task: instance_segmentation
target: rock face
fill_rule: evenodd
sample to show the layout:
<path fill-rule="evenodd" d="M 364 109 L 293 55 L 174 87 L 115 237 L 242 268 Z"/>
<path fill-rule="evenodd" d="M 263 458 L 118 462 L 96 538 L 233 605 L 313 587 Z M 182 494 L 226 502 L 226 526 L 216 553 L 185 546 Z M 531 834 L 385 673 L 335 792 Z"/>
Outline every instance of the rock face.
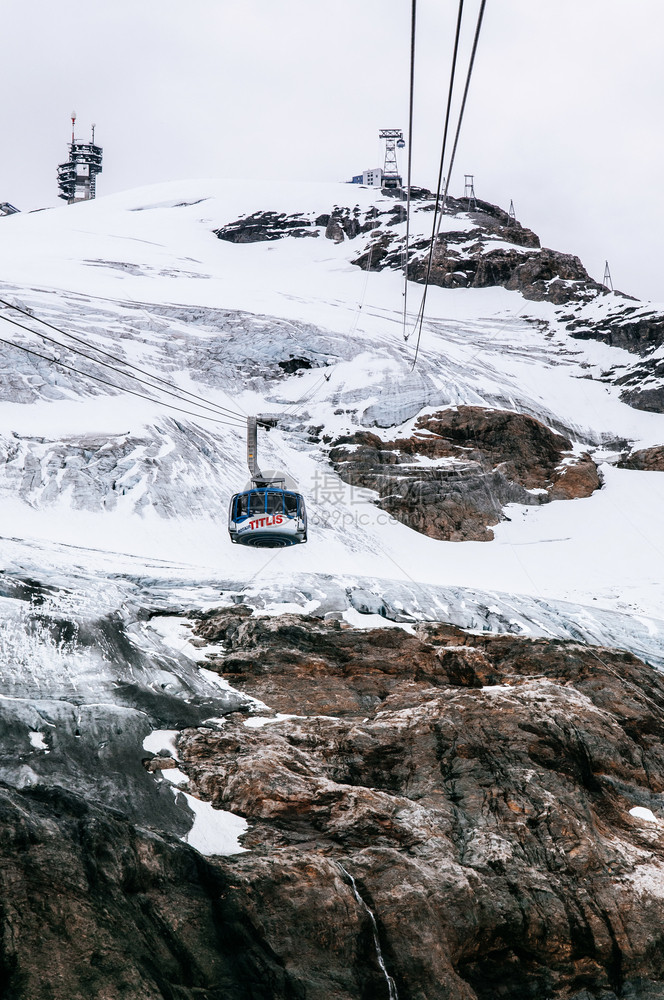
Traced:
<path fill-rule="evenodd" d="M 592 280 L 577 257 L 542 248 L 536 234 L 508 216 L 501 208 L 478 200 L 476 210 L 471 212 L 466 200 L 448 199 L 447 212 L 467 220 L 458 231 L 445 231 L 438 237 L 430 278 L 431 283 L 445 287 L 491 287 L 497 285 L 519 291 L 527 298 L 537 301 L 546 300 L 559 304 L 591 298 L 604 288 Z M 270 241 L 289 237 L 320 236 L 323 226 L 325 237 L 338 243 L 376 230 L 371 240 L 358 254 L 353 262 L 367 271 L 404 267 L 405 237 L 393 227 L 405 221 L 405 206 L 397 201 L 387 212 L 373 208 L 363 214 L 359 207 L 335 206 L 328 213 L 315 217 L 300 213 L 288 216 L 270 211 L 256 212 L 213 231 L 217 237 L 228 242 L 243 243 Z M 412 243 L 408 272 L 413 281 L 425 281 L 429 241 L 420 239 Z M 419 196 L 415 202 L 433 213 L 434 203 L 425 204 Z"/>
<path fill-rule="evenodd" d="M 431 284 L 448 288 L 471 287 L 477 288 L 499 286 L 519 291 L 527 298 L 536 301 L 546 300 L 559 304 L 593 297 L 603 288 L 592 280 L 577 257 L 541 247 L 537 234 L 519 224 L 498 207 L 485 202 L 477 201 L 477 210 L 469 212 L 467 201 L 450 199 L 446 211 L 472 221 L 472 226 L 460 226 L 458 232 L 444 227 L 437 238 L 429 280 Z M 404 242 L 402 238 L 381 228 L 366 249 L 353 262 L 367 270 L 403 267 Z M 413 281 L 425 282 L 428 265 L 429 240 L 414 241 L 409 259 L 408 274 Z"/>
<path fill-rule="evenodd" d="M 637 408 L 661 412 L 664 405 L 662 359 L 650 359 L 651 353 L 664 344 L 664 314 L 619 292 L 609 296 L 609 289 L 592 279 L 578 257 L 541 247 L 539 237 L 497 206 L 478 199 L 473 210 L 467 199 L 448 199 L 443 225 L 437 237 L 429 282 L 447 288 L 479 288 L 499 286 L 519 292 L 527 299 L 567 306 L 570 314 L 561 316 L 569 332 L 577 338 L 598 340 L 648 358 L 648 366 L 657 365 L 657 384 L 641 389 L 644 378 L 653 375 L 649 368 L 641 372 L 635 368 L 625 381 L 624 400 Z M 298 213 L 289 216 L 269 211 L 256 212 L 213 231 L 222 240 L 241 243 L 323 235 L 337 243 L 371 234 L 351 262 L 365 270 L 404 269 L 405 235 L 394 227 L 405 221 L 405 207 L 399 200 L 387 210 L 374 207 L 363 213 L 360 208 L 336 205 L 322 215 Z M 407 273 L 413 282 L 425 282 L 430 241 L 426 227 L 411 241 Z M 414 189 L 411 202 L 420 219 L 429 212 L 433 223 L 434 199 L 426 189 Z M 599 314 L 593 309 L 585 310 L 599 300 L 603 306 Z M 450 218 L 459 222 L 448 225 Z"/>
<path fill-rule="evenodd" d="M 352 209 L 341 206 L 334 206 L 330 213 L 314 217 L 299 213 L 288 216 L 283 213 L 264 211 L 255 212 L 250 216 L 241 218 L 214 231 L 215 236 L 227 242 L 238 243 L 250 243 L 279 240 L 288 237 L 319 237 L 323 228 L 325 237 L 336 242 L 354 238 L 373 229 L 377 224 L 378 210 L 374 208 L 363 214 L 358 206 Z M 398 204 L 394 210 L 400 217 L 403 210 Z"/>
<path fill-rule="evenodd" d="M 621 399 L 634 408 L 652 412 L 664 413 L 664 315 L 646 303 L 635 303 L 624 295 L 613 302 L 600 303 L 601 311 L 590 309 L 586 311 L 583 305 L 572 307 L 571 312 L 560 317 L 575 338 L 597 340 L 639 355 L 639 360 L 628 366 L 622 365 L 604 375 L 607 380 L 621 387 Z"/>
<path fill-rule="evenodd" d="M 443 997 L 455 1000 L 564 1000 L 664 998 L 664 751 L 664 681 L 631 654 L 567 642 L 467 634 L 450 626 L 417 626 L 413 636 L 399 629 L 364 632 L 295 615 L 258 619 L 242 608 L 204 614 L 196 630 L 207 639 L 225 643 L 226 652 L 209 663 L 235 684 L 261 698 L 284 692 L 276 707 L 299 715 L 256 728 L 231 715 L 220 731 L 189 729 L 177 741 L 182 763 L 198 793 L 220 807 L 238 810 L 250 820 L 246 854 L 222 865 L 229 873 L 225 904 L 242 913 L 246 935 L 253 945 L 245 959 L 257 996 L 325 998 L 398 997 L 402 1000 Z M 281 970 L 280 982 L 258 961 L 257 943 Z"/>
<path fill-rule="evenodd" d="M 635 408 L 652 412 L 664 413 L 664 360 L 661 356 L 661 348 L 652 357 L 646 358 L 633 365 L 625 372 L 612 380 L 618 385 L 622 386 L 621 399 Z"/>
<path fill-rule="evenodd" d="M 245 965 L 253 946 L 242 926 L 243 916 L 232 913 L 234 903 L 226 899 L 229 875 L 209 864 L 191 848 L 138 830 L 119 812 L 92 806 L 74 794 L 41 786 L 18 792 L 0 789 L 0 851 L 2 874 L 0 994 L 8 1000 L 81 1000 L 85 998 L 147 1000 L 165 996 L 186 1000 L 231 998 L 241 1000 L 249 995 L 268 997 L 268 992 L 246 993 L 252 972 L 245 978 Z M 256 955 L 256 966 L 270 967 L 271 957 Z M 272 972 L 279 981 L 278 966 Z"/>
<path fill-rule="evenodd" d="M 549 301 L 560 304 L 579 298 L 587 298 L 589 292 L 597 287 L 588 275 L 579 258 L 544 248 L 530 254 L 519 249 L 523 244 L 517 243 L 514 249 L 492 249 L 481 229 L 479 233 L 446 234 L 438 239 L 432 265 L 430 283 L 444 287 L 468 287 L 479 288 L 500 286 L 521 292 L 524 298 L 536 301 Z M 426 265 L 423 259 L 409 266 L 409 275 L 414 280 L 424 282 L 426 273 Z M 513 242 L 515 236 L 522 238 L 524 234 L 508 232 L 502 235 L 502 241 Z"/>
<path fill-rule="evenodd" d="M 664 317 L 662 313 L 650 308 L 644 308 L 642 304 L 633 305 L 625 301 L 599 320 L 595 316 L 591 323 L 582 315 L 577 318 L 570 317 L 567 328 L 577 339 L 595 339 L 640 355 L 645 356 L 664 344 Z"/>
<path fill-rule="evenodd" d="M 256 212 L 249 216 L 238 220 L 214 231 L 218 238 L 227 242 L 238 243 L 249 243 L 271 241 L 281 239 L 287 236 L 304 237 L 318 237 L 319 233 L 312 220 L 301 214 L 288 216 L 283 213 L 267 212 Z"/>
<path fill-rule="evenodd" d="M 645 471 L 664 471 L 664 446 L 658 446 L 650 448 L 634 451 L 619 463 L 619 467 L 629 469 Z"/>
<path fill-rule="evenodd" d="M 349 484 L 377 491 L 379 506 L 400 521 L 430 537 L 449 540 L 492 540 L 493 534 L 488 527 L 501 521 L 503 505 L 512 502 L 531 504 L 588 496 L 600 486 L 596 467 L 588 455 L 575 460 L 570 458 L 571 442 L 533 418 L 512 412 L 464 406 L 417 418 L 413 436 L 388 442 L 369 432 L 362 432 L 337 440 L 329 453 L 336 472 Z"/>
<path fill-rule="evenodd" d="M 243 692 L 224 692 L 224 702 L 185 711 L 178 723 L 174 695 L 161 691 L 160 725 L 180 728 L 176 761 L 159 750 L 132 773 L 111 757 L 119 785 L 64 790 L 58 757 L 73 761 L 85 738 L 91 745 L 84 758 L 101 765 L 128 719 L 115 713 L 110 730 L 93 732 L 79 705 L 70 746 L 62 722 L 46 733 L 46 745 L 30 750 L 24 724 L 7 726 L 5 762 L 15 759 L 17 738 L 26 743 L 23 787 L 0 787 L 0 994 L 8 1000 L 329 1000 L 420 1000 L 436 996 L 454 1000 L 662 1000 L 664 996 L 664 680 L 629 653 L 563 641 L 468 633 L 444 623 L 360 630 L 340 620 L 293 615 L 259 615 L 240 605 L 193 616 L 199 642 L 222 648 L 202 661 Z M 172 835 L 144 827 L 117 792 L 135 782 L 174 798 L 149 772 L 170 772 L 175 764 L 189 776 L 189 792 L 247 817 L 246 854 L 205 859 Z M 61 702 L 41 701 L 42 719 L 53 717 Z M 134 725 L 149 731 L 146 712 L 137 712 Z M 6 705 L 25 714 L 21 699 L 10 698 Z"/>

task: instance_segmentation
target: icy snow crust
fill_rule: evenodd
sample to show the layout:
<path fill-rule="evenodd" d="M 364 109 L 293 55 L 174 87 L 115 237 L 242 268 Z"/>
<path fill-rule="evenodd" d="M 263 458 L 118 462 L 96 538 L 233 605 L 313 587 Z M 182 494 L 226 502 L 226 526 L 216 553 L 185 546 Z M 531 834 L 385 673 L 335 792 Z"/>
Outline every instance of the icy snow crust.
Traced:
<path fill-rule="evenodd" d="M 212 231 L 259 210 L 304 215 L 312 221 L 337 206 L 358 207 L 361 218 L 375 205 L 385 226 L 396 203 L 357 186 L 198 181 L 161 185 L 70 207 L 4 219 L 0 225 L 0 296 L 102 348 L 238 413 L 281 413 L 280 427 L 259 439 L 262 465 L 287 470 L 306 494 L 310 518 L 309 543 L 288 550 L 254 551 L 231 545 L 225 527 L 228 499 L 246 481 L 244 429 L 170 411 L 155 403 L 111 391 L 0 343 L 0 501 L 2 508 L 0 551 L 5 572 L 0 637 L 1 709 L 21 738 L 21 762 L 0 768 L 0 778 L 14 783 L 55 780 L 65 766 L 86 794 L 103 799 L 112 782 L 94 773 L 103 754 L 122 756 L 126 781 L 113 797 L 141 821 L 186 837 L 194 819 L 189 804 L 141 768 L 142 741 L 152 732 L 213 720 L 246 699 L 214 682 L 172 627 L 151 627 L 146 617 L 242 600 L 259 608 L 379 615 L 396 620 L 443 619 L 474 629 L 571 638 L 626 648 L 663 666 L 662 585 L 664 474 L 618 470 L 613 463 L 621 450 L 664 443 L 664 415 L 634 410 L 619 400 L 619 389 L 599 380 L 604 371 L 635 360 L 622 350 L 568 336 L 552 304 L 528 302 L 506 289 L 431 289 L 418 366 L 412 372 L 413 342 L 402 339 L 402 276 L 391 270 L 368 274 L 350 263 L 372 239 L 369 233 L 336 244 L 312 225 L 313 236 L 242 245 L 219 241 Z M 366 427 L 388 438 L 409 433 L 419 412 L 463 403 L 515 409 L 535 416 L 602 460 L 603 488 L 588 499 L 508 509 L 492 543 L 434 541 L 390 520 L 364 491 L 352 490 L 332 474 L 308 428 L 332 437 Z M 1 336 L 138 391 L 146 389 L 3 322 Z M 428 235 L 432 213 L 416 210 L 413 236 Z M 64 616 L 86 634 L 61 637 L 53 622 Z M 312 367 L 288 376 L 278 364 L 303 357 Z M 473 227 L 469 218 L 442 219 L 456 233 Z M 35 580 L 42 624 L 35 624 L 36 600 L 22 585 Z M 412 284 L 409 303 L 416 312 L 422 288 Z M 212 854 L 210 825 L 201 835 Z"/>

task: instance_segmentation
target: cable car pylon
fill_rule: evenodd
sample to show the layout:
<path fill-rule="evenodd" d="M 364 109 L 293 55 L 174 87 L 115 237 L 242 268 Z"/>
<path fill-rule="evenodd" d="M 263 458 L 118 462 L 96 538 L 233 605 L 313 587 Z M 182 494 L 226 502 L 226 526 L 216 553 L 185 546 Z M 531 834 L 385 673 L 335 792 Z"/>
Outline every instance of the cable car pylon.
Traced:
<path fill-rule="evenodd" d="M 278 418 L 270 414 L 247 417 L 247 461 L 250 478 L 243 491 L 234 495 L 231 499 L 229 510 L 229 534 L 232 542 L 253 547 L 277 548 L 307 542 L 307 515 L 303 497 L 297 490 L 297 484 L 285 473 L 274 470 L 261 471 L 258 462 L 258 425 L 268 429 L 277 426 Z"/>
<path fill-rule="evenodd" d="M 604 287 L 611 291 L 614 291 L 614 288 L 608 261 L 606 259 L 605 264 L 604 274 L 602 283 Z"/>

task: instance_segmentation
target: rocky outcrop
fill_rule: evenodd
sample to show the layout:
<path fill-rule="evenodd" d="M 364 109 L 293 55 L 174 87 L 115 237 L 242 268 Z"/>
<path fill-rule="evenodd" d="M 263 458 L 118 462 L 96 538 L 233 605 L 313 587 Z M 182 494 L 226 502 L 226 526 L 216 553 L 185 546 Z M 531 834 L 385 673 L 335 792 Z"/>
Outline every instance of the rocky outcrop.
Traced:
<path fill-rule="evenodd" d="M 523 244 L 516 244 L 515 248 L 492 248 L 491 241 L 483 239 L 484 233 L 445 234 L 438 238 L 431 268 L 430 283 L 444 287 L 468 287 L 479 288 L 499 286 L 520 292 L 525 298 L 536 301 L 549 301 L 559 304 L 586 297 L 600 289 L 590 278 L 578 257 L 557 252 L 546 248 L 529 253 L 519 249 Z M 421 254 L 409 266 L 409 276 L 416 281 L 424 281 L 426 274 L 426 255 Z M 517 232 L 503 234 L 503 239 L 513 243 Z"/>
<path fill-rule="evenodd" d="M 248 243 L 273 241 L 289 237 L 319 237 L 323 228 L 325 237 L 336 242 L 341 242 L 345 239 L 352 239 L 375 228 L 379 214 L 377 209 L 371 208 L 364 214 L 357 205 L 352 209 L 342 206 L 334 206 L 330 213 L 316 216 L 299 213 L 289 215 L 267 211 L 259 211 L 214 230 L 214 234 L 221 240 L 234 243 Z M 403 211 L 399 205 L 393 211 L 399 213 Z"/>
<path fill-rule="evenodd" d="M 472 227 L 461 225 L 458 231 L 443 229 L 437 239 L 429 277 L 430 283 L 448 288 L 471 287 L 478 288 L 500 286 L 521 292 L 525 298 L 537 301 L 547 300 L 558 304 L 591 298 L 604 288 L 591 279 L 578 257 L 542 248 L 536 234 L 522 226 L 497 207 L 484 202 L 478 202 L 476 211 L 468 211 L 467 201 L 449 200 L 446 215 L 453 214 L 472 221 Z M 404 239 L 381 228 L 371 241 L 352 262 L 366 270 L 381 270 L 388 267 L 403 268 Z M 413 241 L 407 272 L 412 280 L 424 283 L 428 268 L 429 240 Z"/>
<path fill-rule="evenodd" d="M 595 316 L 587 317 L 582 313 L 579 317 L 570 316 L 566 328 L 578 339 L 588 339 L 599 340 L 612 346 L 645 356 L 664 344 L 664 314 L 653 309 L 645 307 L 641 304 L 629 305 L 625 296 L 621 296 L 622 301 L 604 316 Z"/>
<path fill-rule="evenodd" d="M 650 412 L 664 413 L 664 383 L 655 386 L 629 389 L 621 393 L 621 399 L 634 408 Z"/>
<path fill-rule="evenodd" d="M 352 211 L 346 207 L 335 206 L 330 216 L 320 216 L 320 223 L 325 224 L 325 237 L 339 243 L 347 239 L 353 239 L 359 235 L 370 231 L 378 225 L 377 221 L 379 214 L 376 208 L 371 209 L 363 216 L 357 205 Z M 397 206 L 397 212 L 401 207 Z"/>
<path fill-rule="evenodd" d="M 623 363 L 603 375 L 605 380 L 621 387 L 621 399 L 629 405 L 640 410 L 660 413 L 664 412 L 664 361 L 662 349 L 664 345 L 664 315 L 661 310 L 656 310 L 647 304 L 637 303 L 618 292 L 616 297 L 599 304 L 604 308 L 586 310 L 582 305 L 560 316 L 570 333 L 577 339 L 594 340 L 640 355 L 640 359 L 627 368 Z"/>
<path fill-rule="evenodd" d="M 321 224 L 301 214 L 288 215 L 269 211 L 258 211 L 249 216 L 242 218 L 213 231 L 215 235 L 222 240 L 233 243 L 249 243 L 271 241 L 281 239 L 287 236 L 302 237 L 319 237 L 319 231 L 315 226 Z"/>
<path fill-rule="evenodd" d="M 209 643 L 223 643 L 225 651 L 223 658 L 210 657 L 210 666 L 223 671 L 234 687 L 244 692 L 251 690 L 252 695 L 279 712 L 291 712 L 294 707 L 308 714 L 341 715 L 352 713 L 363 715 L 377 706 L 404 680 L 419 678 L 429 686 L 441 672 L 434 650 L 416 637 L 391 629 L 368 631 L 350 629 L 338 621 L 325 622 L 306 616 L 284 615 L 270 619 L 252 615 L 250 609 L 241 606 L 224 612 L 200 616 L 194 631 Z"/>
<path fill-rule="evenodd" d="M 602 486 L 596 466 L 590 455 L 584 454 L 574 461 L 556 470 L 554 480 L 547 491 L 550 500 L 569 500 L 587 497 Z"/>
<path fill-rule="evenodd" d="M 664 446 L 657 446 L 649 448 L 643 449 L 631 452 L 627 457 L 618 463 L 620 468 L 630 469 L 644 471 L 664 471 Z"/>
<path fill-rule="evenodd" d="M 503 519 L 502 507 L 508 503 L 538 504 L 552 500 L 590 496 L 600 485 L 595 465 L 587 455 L 571 459 L 571 442 L 533 418 L 512 412 L 464 406 L 419 417 L 412 437 L 386 441 L 367 431 L 338 439 L 330 450 L 330 459 L 341 478 L 352 485 L 377 491 L 379 506 L 400 521 L 430 537 L 449 540 L 492 540 L 491 526 Z"/>
<path fill-rule="evenodd" d="M 248 996 L 267 997 L 270 980 L 278 996 L 285 996 L 287 989 L 281 960 L 265 951 L 259 935 L 247 924 L 241 900 L 227 893 L 234 880 L 230 871 L 211 864 L 186 845 L 138 829 L 118 810 L 96 806 L 63 789 L 34 786 L 19 792 L 0 788 L 0 863 L 2 890 L 0 917 L 0 994 L 8 1000 L 150 1000 L 161 996 L 186 1000 L 243 1000 Z M 263 983 L 252 992 L 257 979 Z"/>
<path fill-rule="evenodd" d="M 647 411 L 660 413 L 664 412 L 664 359 L 660 356 L 662 350 L 658 350 L 652 357 L 644 359 L 624 370 L 616 377 L 611 373 L 610 378 L 613 383 L 622 387 L 621 399 L 635 408 Z"/>
<path fill-rule="evenodd" d="M 664 997 L 664 849 L 661 834 L 664 824 L 664 681 L 631 654 L 568 642 L 470 634 L 446 625 L 417 625 L 414 636 L 398 629 L 365 632 L 300 616 L 257 618 L 243 608 L 204 614 L 196 630 L 227 649 L 208 664 L 259 698 L 288 684 L 280 708 L 299 715 L 256 728 L 231 715 L 220 730 L 191 729 L 180 734 L 178 750 L 193 787 L 218 807 L 237 810 L 251 821 L 244 843 L 252 852 L 225 863 L 232 871 L 224 905 L 242 911 L 247 937 L 280 965 L 281 981 L 267 968 L 255 968 L 256 948 L 247 957 L 257 993 L 269 977 L 271 997 L 445 997 L 454 1000 L 569 1000 L 643 1000 Z"/>
<path fill-rule="evenodd" d="M 446 215 L 458 215 L 463 220 L 458 231 L 445 231 L 438 237 L 429 282 L 447 288 L 500 286 L 521 292 L 526 298 L 538 301 L 545 300 L 560 304 L 594 297 L 604 287 L 592 281 L 578 258 L 541 247 L 538 235 L 523 226 L 498 207 L 479 200 L 471 212 L 467 200 L 448 199 Z M 267 211 L 256 212 L 213 231 L 219 239 L 236 243 L 272 241 L 288 237 L 319 236 L 323 230 L 326 238 L 338 243 L 375 231 L 374 235 L 352 261 L 365 270 L 400 269 L 404 266 L 405 239 L 392 228 L 405 220 L 405 206 L 400 200 L 386 211 L 374 207 L 363 213 L 359 207 L 335 206 L 329 212 L 316 216 L 299 213 L 289 215 Z M 412 242 L 408 270 L 411 280 L 423 282 L 426 276 L 429 241 L 421 239 Z M 417 198 L 416 203 L 420 212 L 434 211 L 434 205 Z"/>

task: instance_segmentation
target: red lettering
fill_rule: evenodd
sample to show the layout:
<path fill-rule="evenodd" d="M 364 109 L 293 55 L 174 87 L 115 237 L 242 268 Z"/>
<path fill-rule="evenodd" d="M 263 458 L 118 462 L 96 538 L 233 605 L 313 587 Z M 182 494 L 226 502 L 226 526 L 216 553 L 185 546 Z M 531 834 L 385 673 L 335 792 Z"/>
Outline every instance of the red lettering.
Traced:
<path fill-rule="evenodd" d="M 278 515 L 266 516 L 252 520 L 248 526 L 253 530 L 257 528 L 283 524 L 284 516 L 280 514 L 276 514 Z"/>

